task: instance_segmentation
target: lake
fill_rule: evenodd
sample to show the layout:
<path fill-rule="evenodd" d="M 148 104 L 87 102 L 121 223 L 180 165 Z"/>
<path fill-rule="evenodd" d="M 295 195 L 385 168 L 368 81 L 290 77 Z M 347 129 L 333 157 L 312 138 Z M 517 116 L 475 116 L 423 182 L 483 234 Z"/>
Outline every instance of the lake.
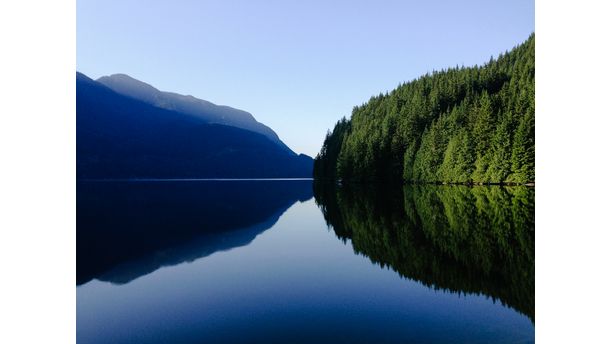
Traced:
<path fill-rule="evenodd" d="M 529 343 L 534 342 L 535 301 L 534 188 L 483 186 L 342 186 L 314 184 L 309 180 L 215 180 L 95 181 L 77 182 L 77 343 Z"/>

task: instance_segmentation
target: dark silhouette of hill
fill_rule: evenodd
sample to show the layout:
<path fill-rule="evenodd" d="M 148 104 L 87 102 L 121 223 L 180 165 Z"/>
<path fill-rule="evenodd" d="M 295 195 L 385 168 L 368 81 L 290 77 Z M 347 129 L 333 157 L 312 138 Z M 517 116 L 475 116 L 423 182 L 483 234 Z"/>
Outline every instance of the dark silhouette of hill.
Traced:
<path fill-rule="evenodd" d="M 271 129 L 263 124 L 258 122 L 250 113 L 227 106 L 220 106 L 204 100 L 196 98 L 190 95 L 185 95 L 169 92 L 163 92 L 148 84 L 124 74 L 114 74 L 109 76 L 104 76 L 96 80 L 97 81 L 118 93 L 127 96 L 140 100 L 154 106 L 191 115 L 204 120 L 207 122 L 237 127 L 262 134 L 285 149 L 290 150 L 278 137 L 276 133 Z"/>
<path fill-rule="evenodd" d="M 280 216 L 295 202 L 303 202 L 312 198 L 312 181 L 210 181 L 188 182 L 184 181 L 162 182 L 95 182 L 83 181 L 77 183 L 77 285 L 85 283 L 94 278 L 120 284 L 150 273 L 161 267 L 195 260 L 217 252 L 246 245 L 258 235 L 274 225 Z"/>
<path fill-rule="evenodd" d="M 76 81 L 77 143 L 77 178 L 259 178 L 312 177 L 312 159 L 305 155 L 299 155 L 259 133 L 231 126 L 209 123 L 206 119 L 176 111 L 164 109 L 133 98 L 122 95 L 78 72 Z"/>

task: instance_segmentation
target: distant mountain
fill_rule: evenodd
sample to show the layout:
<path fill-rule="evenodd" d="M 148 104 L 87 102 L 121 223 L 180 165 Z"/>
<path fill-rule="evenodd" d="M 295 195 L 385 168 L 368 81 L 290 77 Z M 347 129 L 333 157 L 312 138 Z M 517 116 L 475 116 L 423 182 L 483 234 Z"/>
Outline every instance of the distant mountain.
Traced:
<path fill-rule="evenodd" d="M 108 87 L 77 72 L 76 84 L 77 140 L 77 178 L 256 178 L 311 177 L 313 160 L 304 154 L 297 155 L 285 146 L 260 133 L 231 126 L 212 123 L 204 117 L 154 106 L 147 102 L 117 93 Z"/>
<path fill-rule="evenodd" d="M 96 80 L 97 81 L 120 94 L 134 98 L 158 107 L 191 115 L 202 119 L 210 123 L 220 124 L 237 127 L 262 134 L 271 140 L 284 148 L 289 149 L 279 138 L 273 130 L 263 124 L 258 122 L 250 113 L 227 106 L 220 106 L 204 100 L 196 98 L 190 95 L 183 95 L 175 93 L 161 91 L 146 83 L 131 77 L 125 74 L 115 74 L 108 76 L 104 76 Z"/>

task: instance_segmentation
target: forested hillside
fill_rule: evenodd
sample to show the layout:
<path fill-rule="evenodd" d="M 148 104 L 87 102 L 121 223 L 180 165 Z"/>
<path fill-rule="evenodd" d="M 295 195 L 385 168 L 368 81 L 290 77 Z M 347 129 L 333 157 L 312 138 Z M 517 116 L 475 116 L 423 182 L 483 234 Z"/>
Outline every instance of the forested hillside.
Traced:
<path fill-rule="evenodd" d="M 315 159 L 314 174 L 316 179 L 369 180 L 401 180 L 417 182 L 473 183 L 526 183 L 535 181 L 535 34 L 532 34 L 524 43 L 479 67 L 457 67 L 431 73 L 401 85 L 389 93 L 371 98 L 367 103 L 354 108 L 350 120 L 343 118 L 327 136 L 320 152 Z"/>

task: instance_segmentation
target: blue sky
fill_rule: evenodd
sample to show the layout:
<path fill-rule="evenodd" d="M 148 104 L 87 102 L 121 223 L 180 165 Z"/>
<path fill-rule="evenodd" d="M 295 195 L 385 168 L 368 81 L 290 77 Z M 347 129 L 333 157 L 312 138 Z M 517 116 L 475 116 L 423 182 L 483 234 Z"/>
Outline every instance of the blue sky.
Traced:
<path fill-rule="evenodd" d="M 341 116 L 350 116 L 353 106 L 366 102 L 372 95 L 391 90 L 402 82 L 411 80 L 430 71 L 451 66 L 480 64 L 524 41 L 535 28 L 534 1 L 515 0 L 493 1 L 263 1 L 235 1 L 77 0 L 77 70 L 93 78 L 116 73 L 125 73 L 163 90 L 186 94 L 251 112 L 259 121 L 271 127 L 294 151 L 315 156 L 327 132 Z"/>

